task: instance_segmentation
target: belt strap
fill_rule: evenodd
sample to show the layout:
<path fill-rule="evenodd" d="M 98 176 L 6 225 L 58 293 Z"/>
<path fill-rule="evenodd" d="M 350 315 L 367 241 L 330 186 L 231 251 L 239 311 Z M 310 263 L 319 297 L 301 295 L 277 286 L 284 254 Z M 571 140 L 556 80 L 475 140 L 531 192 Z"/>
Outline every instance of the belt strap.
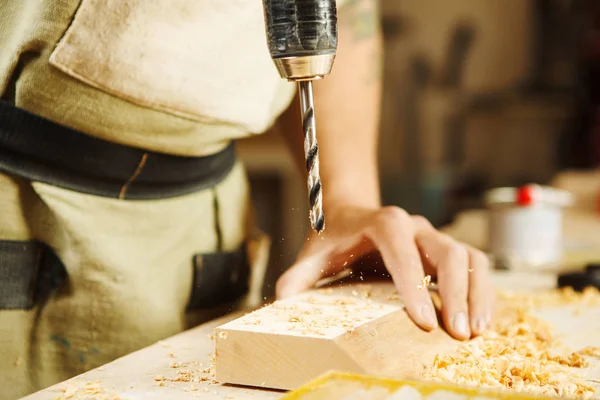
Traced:
<path fill-rule="evenodd" d="M 4 101 L 0 101 L 0 170 L 29 180 L 42 182 L 84 193 L 106 197 L 137 200 L 164 198 L 179 196 L 214 186 L 228 175 L 236 161 L 234 144 L 230 143 L 226 148 L 217 154 L 201 157 L 187 157 L 168 155 L 105 141 L 85 134 L 38 116 Z"/>

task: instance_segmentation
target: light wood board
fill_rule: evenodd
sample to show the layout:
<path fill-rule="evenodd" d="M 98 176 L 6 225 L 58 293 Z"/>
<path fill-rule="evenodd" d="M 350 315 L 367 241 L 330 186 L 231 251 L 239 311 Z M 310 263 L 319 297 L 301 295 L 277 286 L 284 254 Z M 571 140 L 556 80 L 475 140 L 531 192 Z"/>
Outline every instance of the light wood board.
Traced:
<path fill-rule="evenodd" d="M 436 354 L 454 350 L 459 344 L 441 329 L 426 333 L 411 322 L 403 308 L 392 284 L 362 285 L 316 290 L 270 305 L 220 327 L 216 330 L 216 376 L 219 381 L 237 384 L 288 390 L 296 388 L 330 370 L 409 378 L 417 378 L 424 364 L 433 361 Z"/>
<path fill-rule="evenodd" d="M 418 328 L 409 320 L 391 283 L 317 290 L 276 303 L 218 327 L 216 332 L 216 376 L 219 381 L 243 385 L 281 389 L 295 389 L 331 370 L 400 379 L 418 379 L 425 365 L 431 363 L 437 354 L 451 353 L 461 344 L 448 336 L 441 328 L 428 334 Z M 589 346 L 600 346 L 600 308 L 591 308 L 575 312 L 571 307 L 539 311 L 537 315 L 552 325 L 563 343 L 576 350 Z M 591 368 L 584 371 L 593 387 L 600 376 L 600 364 L 593 359 Z M 520 282 L 528 282 L 541 288 L 554 281 L 540 275 L 525 277 Z M 497 281 L 504 281 L 506 288 L 516 275 L 498 275 Z M 516 284 L 513 289 L 520 289 Z"/>

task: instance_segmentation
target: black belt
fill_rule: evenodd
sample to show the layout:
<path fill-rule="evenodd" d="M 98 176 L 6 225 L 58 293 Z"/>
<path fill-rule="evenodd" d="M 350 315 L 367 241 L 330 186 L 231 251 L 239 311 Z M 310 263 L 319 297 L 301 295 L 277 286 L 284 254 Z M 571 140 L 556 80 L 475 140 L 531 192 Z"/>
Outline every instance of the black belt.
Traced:
<path fill-rule="evenodd" d="M 168 155 L 109 142 L 82 133 L 38 116 L 4 101 L 0 101 L 0 170 L 29 180 L 43 182 L 67 189 L 94 195 L 121 199 L 142 200 L 175 197 L 211 187 L 226 177 L 237 161 L 233 142 L 217 154 L 200 157 L 188 157 Z"/>

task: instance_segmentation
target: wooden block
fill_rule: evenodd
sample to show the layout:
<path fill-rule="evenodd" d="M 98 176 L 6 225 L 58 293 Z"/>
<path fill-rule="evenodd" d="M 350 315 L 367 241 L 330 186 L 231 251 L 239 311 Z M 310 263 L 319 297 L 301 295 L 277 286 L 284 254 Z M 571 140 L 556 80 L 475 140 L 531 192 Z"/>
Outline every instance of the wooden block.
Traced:
<path fill-rule="evenodd" d="M 436 354 L 455 349 L 458 343 L 441 329 L 428 333 L 418 328 L 408 317 L 391 282 L 371 285 L 362 285 L 314 290 L 289 299 L 279 301 L 218 327 L 216 331 L 216 379 L 224 383 L 289 390 L 299 387 L 330 370 L 399 378 L 417 378 L 425 364 L 432 362 Z"/>

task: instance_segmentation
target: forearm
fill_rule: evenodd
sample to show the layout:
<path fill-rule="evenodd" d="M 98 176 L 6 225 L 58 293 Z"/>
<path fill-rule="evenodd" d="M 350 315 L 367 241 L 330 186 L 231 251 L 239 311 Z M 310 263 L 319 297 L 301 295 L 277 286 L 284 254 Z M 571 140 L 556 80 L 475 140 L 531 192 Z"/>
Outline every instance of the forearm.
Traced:
<path fill-rule="evenodd" d="M 382 43 L 377 10 L 376 0 L 350 0 L 348 4 L 340 10 L 338 18 L 339 28 L 339 42 L 336 60 L 332 74 L 323 80 L 315 83 L 315 104 L 324 207 L 326 214 L 331 208 L 347 204 L 369 207 L 378 207 L 380 203 L 379 192 L 377 152 L 381 87 L 381 52 Z M 303 138 L 299 103 L 296 101 L 282 120 L 282 128 L 300 165 L 304 168 Z"/>

